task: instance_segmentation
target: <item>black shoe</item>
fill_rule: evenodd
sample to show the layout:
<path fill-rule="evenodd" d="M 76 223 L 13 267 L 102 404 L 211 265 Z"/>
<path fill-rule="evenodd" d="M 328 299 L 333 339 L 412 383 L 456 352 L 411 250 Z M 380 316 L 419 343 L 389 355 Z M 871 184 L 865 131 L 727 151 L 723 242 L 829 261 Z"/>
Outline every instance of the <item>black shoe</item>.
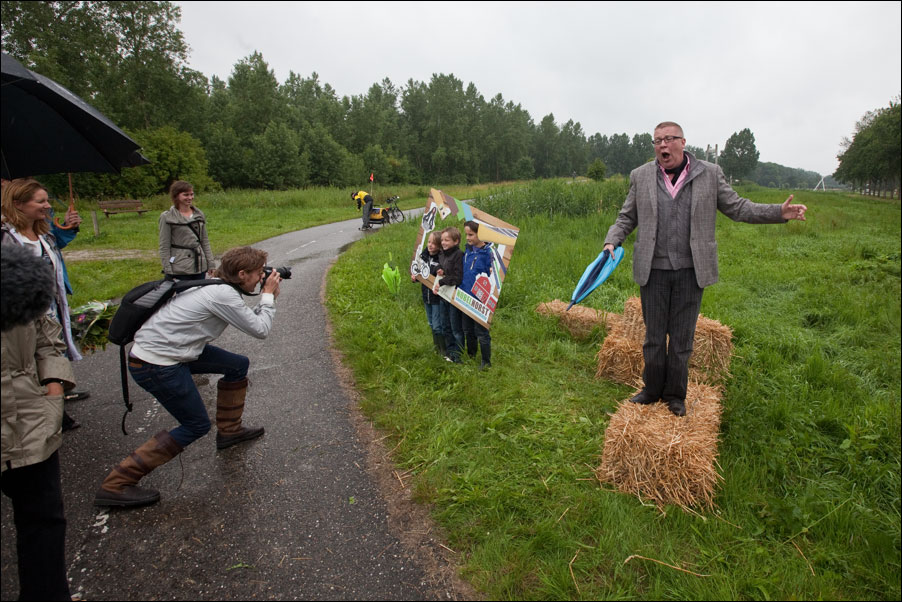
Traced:
<path fill-rule="evenodd" d="M 81 426 L 80 423 L 73 419 L 68 413 L 64 411 L 62 423 L 62 432 L 70 431 L 78 428 Z"/>
<path fill-rule="evenodd" d="M 148 505 L 155 503 L 160 500 L 160 495 L 158 491 L 152 489 L 135 486 L 125 486 L 121 493 L 112 492 L 102 488 L 98 489 L 93 502 L 95 506 L 124 507 L 136 507 Z"/>
<path fill-rule="evenodd" d="M 658 401 L 660 397 L 649 393 L 644 389 L 628 400 L 631 402 L 646 405 L 654 403 Z"/>
<path fill-rule="evenodd" d="M 259 437 L 263 435 L 265 431 L 264 427 L 253 427 L 249 428 L 243 427 L 238 433 L 225 435 L 221 433 L 217 433 L 216 440 L 217 449 L 224 449 L 245 441 L 251 440 Z"/>
<path fill-rule="evenodd" d="M 68 402 L 86 399 L 90 397 L 90 393 L 91 392 L 77 389 L 73 389 L 65 393 L 64 397 L 64 401 Z"/>
<path fill-rule="evenodd" d="M 684 401 L 680 399 L 675 399 L 667 402 L 668 407 L 671 412 L 676 416 L 681 417 L 686 415 L 686 410 Z"/>
<path fill-rule="evenodd" d="M 491 368 L 491 363 L 488 361 L 483 360 L 480 365 L 479 370 L 485 370 Z"/>

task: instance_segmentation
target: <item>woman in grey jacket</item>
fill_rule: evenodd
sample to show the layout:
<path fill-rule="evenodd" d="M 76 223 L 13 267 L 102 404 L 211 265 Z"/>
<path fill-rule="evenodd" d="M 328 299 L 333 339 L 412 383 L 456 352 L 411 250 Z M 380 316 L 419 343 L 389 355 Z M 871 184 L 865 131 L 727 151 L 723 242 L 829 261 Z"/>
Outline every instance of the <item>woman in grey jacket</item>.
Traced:
<path fill-rule="evenodd" d="M 190 183 L 183 181 L 175 181 L 170 188 L 170 195 L 173 206 L 159 216 L 159 250 L 163 271 L 168 279 L 184 280 L 203 279 L 214 267 L 214 261 L 207 233 L 205 215 L 193 205 L 194 199 L 194 190 Z"/>

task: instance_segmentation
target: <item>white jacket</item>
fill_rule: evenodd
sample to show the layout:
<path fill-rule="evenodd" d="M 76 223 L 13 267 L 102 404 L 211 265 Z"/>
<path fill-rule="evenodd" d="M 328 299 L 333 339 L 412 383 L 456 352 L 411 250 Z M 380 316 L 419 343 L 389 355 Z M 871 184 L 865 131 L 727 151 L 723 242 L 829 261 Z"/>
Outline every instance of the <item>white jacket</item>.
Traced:
<path fill-rule="evenodd" d="M 220 286 L 206 286 L 188 290 L 176 295 L 154 314 L 137 332 L 131 354 L 140 359 L 155 365 L 171 365 L 190 362 L 198 358 L 207 344 L 219 337 L 229 324 L 256 338 L 265 339 L 270 332 L 275 312 L 274 297 L 271 293 L 261 293 L 258 305 L 252 309 L 245 303 L 243 297 L 231 286 L 224 284 Z"/>

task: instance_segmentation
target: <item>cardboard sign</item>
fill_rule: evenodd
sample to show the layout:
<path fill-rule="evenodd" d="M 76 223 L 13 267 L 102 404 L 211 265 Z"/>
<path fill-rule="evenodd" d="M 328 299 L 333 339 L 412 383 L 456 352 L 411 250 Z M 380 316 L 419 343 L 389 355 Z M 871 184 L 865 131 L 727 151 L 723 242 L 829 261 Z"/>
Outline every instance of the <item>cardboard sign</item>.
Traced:
<path fill-rule="evenodd" d="M 478 274 L 472 290 L 467 291 L 451 286 L 440 286 L 439 295 L 485 327 L 490 328 L 503 283 L 519 233 L 518 228 L 472 206 L 465 201 L 460 201 L 436 189 L 431 189 L 421 222 L 409 272 L 422 283 L 431 288 L 435 285 L 435 277 L 430 274 L 428 266 L 419 257 L 426 245 L 431 231 L 440 231 L 450 226 L 460 229 L 463 246 L 466 240 L 464 228 L 465 221 L 476 221 L 479 225 L 479 239 L 486 243 L 493 256 L 493 266 L 490 274 Z"/>

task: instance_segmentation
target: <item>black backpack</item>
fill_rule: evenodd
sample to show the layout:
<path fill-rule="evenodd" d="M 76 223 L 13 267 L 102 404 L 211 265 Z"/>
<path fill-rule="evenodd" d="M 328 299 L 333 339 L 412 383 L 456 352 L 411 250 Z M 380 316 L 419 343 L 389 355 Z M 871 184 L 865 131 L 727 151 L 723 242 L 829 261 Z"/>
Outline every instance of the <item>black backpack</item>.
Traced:
<path fill-rule="evenodd" d="M 126 407 L 121 426 L 123 433 L 127 435 L 125 428 L 126 417 L 133 407 L 129 398 L 125 347 L 134 340 L 135 335 L 145 322 L 175 295 L 186 290 L 198 287 L 212 285 L 230 285 L 244 295 L 249 295 L 236 285 L 218 279 L 206 280 L 191 280 L 177 281 L 165 279 L 144 283 L 134 288 L 124 295 L 119 306 L 110 323 L 108 338 L 110 342 L 120 346 L 120 370 L 124 403 Z"/>

